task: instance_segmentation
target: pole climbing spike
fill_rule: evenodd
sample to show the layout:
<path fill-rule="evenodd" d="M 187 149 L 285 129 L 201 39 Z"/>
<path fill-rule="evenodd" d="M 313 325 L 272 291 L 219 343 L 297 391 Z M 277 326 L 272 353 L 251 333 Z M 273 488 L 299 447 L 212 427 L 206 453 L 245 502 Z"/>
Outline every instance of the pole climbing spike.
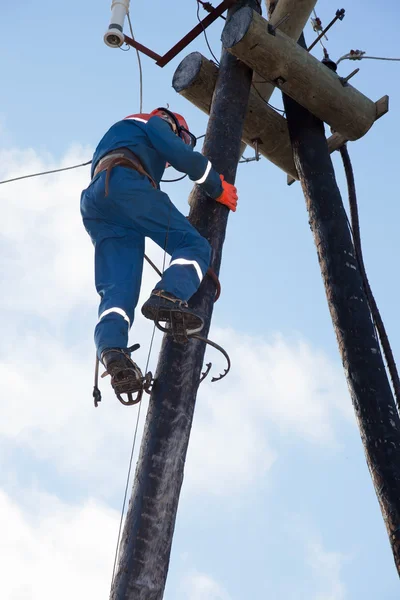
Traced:
<path fill-rule="evenodd" d="M 126 365 L 122 368 L 112 363 L 108 368 L 101 376 L 103 378 L 109 375 L 111 376 L 111 384 L 118 399 L 124 406 L 130 406 L 139 403 L 143 396 L 143 392 L 150 393 L 154 380 L 150 371 L 143 376 L 139 367 L 131 360 L 129 355 L 140 347 L 140 344 L 135 344 L 124 351 L 119 349 L 113 349 L 109 352 L 121 353 L 126 359 Z M 95 408 L 101 400 L 101 393 L 98 387 L 99 364 L 100 362 L 96 353 L 95 378 L 93 393 Z M 127 398 L 126 401 L 121 394 L 126 394 Z"/>
<path fill-rule="evenodd" d="M 188 343 L 190 339 L 197 339 L 204 342 L 220 351 L 225 356 L 228 365 L 224 372 L 217 377 L 212 377 L 212 382 L 218 381 L 227 375 L 230 369 L 231 364 L 229 356 L 222 347 L 208 339 L 198 335 L 204 326 L 204 322 L 201 316 L 197 314 L 189 307 L 187 303 L 169 293 L 162 290 L 155 289 L 149 298 L 142 307 L 142 314 L 147 318 L 153 321 L 158 329 L 164 333 L 173 337 L 174 341 L 178 343 L 184 344 Z M 210 371 L 212 365 L 209 362 L 205 371 L 201 374 L 200 383 L 205 379 Z"/>
<path fill-rule="evenodd" d="M 211 369 L 212 365 L 212 363 L 210 362 L 208 363 L 206 363 L 206 367 L 205 371 L 201 373 L 201 377 L 199 381 L 199 385 L 207 377 Z"/>
<path fill-rule="evenodd" d="M 227 367 L 222 374 L 221 372 L 218 377 L 213 377 L 210 382 L 215 382 L 220 380 L 224 378 L 229 372 L 231 367 L 231 363 L 230 358 L 227 352 L 221 346 L 214 342 L 197 334 L 193 334 L 195 335 L 190 336 L 190 339 L 197 339 L 213 347 L 223 354 L 226 359 L 227 363 Z M 206 378 L 211 369 L 212 363 L 207 363 L 207 367 L 206 371 L 201 376 L 200 383 Z"/>

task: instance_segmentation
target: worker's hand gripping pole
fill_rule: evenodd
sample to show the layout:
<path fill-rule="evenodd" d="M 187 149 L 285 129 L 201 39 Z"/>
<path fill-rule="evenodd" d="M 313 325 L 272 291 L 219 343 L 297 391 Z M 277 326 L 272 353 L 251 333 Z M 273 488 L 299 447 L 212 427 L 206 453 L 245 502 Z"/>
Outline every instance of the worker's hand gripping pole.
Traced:
<path fill-rule="evenodd" d="M 130 0 L 113 0 L 111 7 L 112 14 L 110 24 L 108 29 L 104 36 L 104 42 L 110 47 L 117 48 L 123 45 L 125 39 L 123 32 L 124 22 L 129 10 L 129 6 Z"/>

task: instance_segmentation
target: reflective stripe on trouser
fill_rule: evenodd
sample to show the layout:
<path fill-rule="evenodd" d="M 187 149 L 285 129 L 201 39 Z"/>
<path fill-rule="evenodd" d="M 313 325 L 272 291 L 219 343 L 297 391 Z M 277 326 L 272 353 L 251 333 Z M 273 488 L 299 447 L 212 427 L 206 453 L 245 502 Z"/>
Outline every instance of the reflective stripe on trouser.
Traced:
<path fill-rule="evenodd" d="M 111 172 L 108 197 L 104 197 L 105 174 L 101 173 L 81 196 L 81 211 L 85 227 L 89 234 L 95 247 L 95 272 L 96 288 L 101 298 L 99 316 L 105 313 L 96 326 L 95 339 L 98 355 L 107 347 L 127 347 L 129 325 L 122 312 L 110 310 L 116 307 L 125 313 L 132 325 L 140 290 L 143 262 L 145 237 L 149 237 L 171 255 L 171 262 L 160 281 L 155 287 L 166 291 L 184 300 L 188 300 L 198 288 L 201 280 L 200 276 L 205 274 L 209 265 L 211 250 L 209 244 L 176 208 L 165 193 L 154 189 L 145 177 L 132 170 L 122 167 L 115 167 Z"/>

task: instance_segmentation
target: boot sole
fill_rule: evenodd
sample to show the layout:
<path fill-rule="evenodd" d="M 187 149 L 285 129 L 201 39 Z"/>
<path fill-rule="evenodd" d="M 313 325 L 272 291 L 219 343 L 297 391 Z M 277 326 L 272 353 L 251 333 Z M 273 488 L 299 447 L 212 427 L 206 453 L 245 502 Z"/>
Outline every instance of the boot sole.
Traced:
<path fill-rule="evenodd" d="M 179 328 L 181 329 L 183 334 L 185 330 L 188 335 L 201 331 L 204 325 L 202 318 L 188 311 L 172 308 L 159 307 L 145 304 L 142 308 L 142 314 L 148 319 L 158 323 L 165 323 L 171 326 L 167 329 L 171 329 L 172 322 L 179 324 Z"/>

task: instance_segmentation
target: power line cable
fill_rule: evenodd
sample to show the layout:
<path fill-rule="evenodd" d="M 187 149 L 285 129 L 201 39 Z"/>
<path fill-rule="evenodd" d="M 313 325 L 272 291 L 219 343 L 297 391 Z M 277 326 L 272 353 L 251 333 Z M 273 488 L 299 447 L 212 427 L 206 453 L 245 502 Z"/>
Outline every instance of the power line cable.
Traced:
<path fill-rule="evenodd" d="M 350 52 L 340 57 L 336 63 L 337 64 L 346 59 L 355 61 L 357 60 L 368 59 L 386 61 L 391 61 L 400 62 L 400 58 L 383 57 L 369 56 L 365 55 L 365 52 L 360 50 L 351 50 Z"/>
<path fill-rule="evenodd" d="M 3 184 L 24 179 L 29 178 L 50 174 L 61 172 L 78 168 L 92 164 L 92 160 L 89 161 L 76 165 L 52 170 L 26 175 L 21 176 L 1 181 L 0 180 L 0 184 Z"/>

